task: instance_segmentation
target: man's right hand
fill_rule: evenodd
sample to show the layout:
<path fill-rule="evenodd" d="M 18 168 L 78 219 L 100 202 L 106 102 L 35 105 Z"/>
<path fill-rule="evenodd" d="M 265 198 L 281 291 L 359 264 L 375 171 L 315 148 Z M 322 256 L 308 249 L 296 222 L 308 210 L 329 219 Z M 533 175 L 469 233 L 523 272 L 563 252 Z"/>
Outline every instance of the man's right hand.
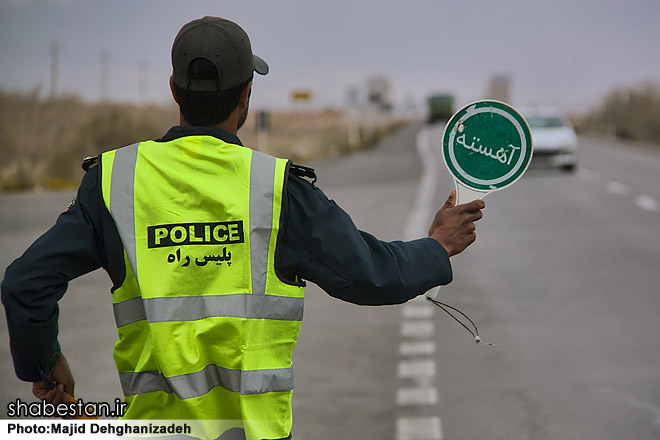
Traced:
<path fill-rule="evenodd" d="M 482 218 L 483 214 L 481 210 L 486 206 L 483 200 L 477 200 L 461 205 L 455 206 L 456 200 L 456 190 L 452 190 L 448 199 L 443 206 L 436 214 L 429 232 L 429 236 L 433 238 L 443 246 L 450 256 L 456 255 L 461 252 L 468 246 L 476 240 L 476 228 L 474 223 Z"/>
<path fill-rule="evenodd" d="M 69 396 L 74 396 L 74 391 L 75 383 L 70 369 L 67 360 L 63 354 L 61 354 L 54 368 L 48 375 L 49 379 L 57 385 L 49 390 L 43 381 L 37 382 L 33 382 L 33 393 L 39 400 L 45 400 L 50 403 L 57 404 L 64 402 L 69 402 Z"/>

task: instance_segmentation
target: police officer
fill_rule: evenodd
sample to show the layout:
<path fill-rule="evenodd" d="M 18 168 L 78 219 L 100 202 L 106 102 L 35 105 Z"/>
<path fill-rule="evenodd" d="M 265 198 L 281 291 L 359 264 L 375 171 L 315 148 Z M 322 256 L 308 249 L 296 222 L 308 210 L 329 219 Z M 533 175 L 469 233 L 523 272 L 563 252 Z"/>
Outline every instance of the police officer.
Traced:
<path fill-rule="evenodd" d="M 19 379 L 32 382 L 35 396 L 57 404 L 74 393 L 74 380 L 57 339 L 58 303 L 70 280 L 102 266 L 113 281 L 112 299 L 118 334 L 114 355 L 127 405 L 125 419 L 199 419 L 205 439 L 237 432 L 249 440 L 290 438 L 292 427 L 291 401 L 293 388 L 291 357 L 302 319 L 304 280 L 311 280 L 337 299 L 364 305 L 400 304 L 452 279 L 449 257 L 460 252 L 476 239 L 474 223 L 482 217 L 483 201 L 456 206 L 454 191 L 435 217 L 427 238 L 406 242 L 384 242 L 356 228 L 349 216 L 315 186 L 314 170 L 243 147 L 236 133 L 246 120 L 254 72 L 265 76 L 269 69 L 265 61 L 253 54 L 247 34 L 236 23 L 216 17 L 205 17 L 183 25 L 172 46 L 173 74 L 170 79 L 171 92 L 180 109 L 180 125 L 169 130 L 161 139 L 141 142 L 104 153 L 83 165 L 87 169 L 74 203 L 43 236 L 7 269 L 2 287 L 15 369 Z"/>

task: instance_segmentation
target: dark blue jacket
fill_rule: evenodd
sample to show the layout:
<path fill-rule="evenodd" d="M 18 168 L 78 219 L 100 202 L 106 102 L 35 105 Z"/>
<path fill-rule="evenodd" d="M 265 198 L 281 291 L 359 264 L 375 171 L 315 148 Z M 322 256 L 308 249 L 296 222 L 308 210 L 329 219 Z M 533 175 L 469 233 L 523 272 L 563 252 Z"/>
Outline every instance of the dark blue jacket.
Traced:
<path fill-rule="evenodd" d="M 275 266 L 281 279 L 294 281 L 307 280 L 315 283 L 333 297 L 359 305 L 382 305 L 403 303 L 435 286 L 450 283 L 452 275 L 448 254 L 436 240 L 427 238 L 406 242 L 384 242 L 365 232 L 358 230 L 348 215 L 307 178 L 316 176 L 296 166 L 290 168 L 287 178 L 283 206 L 284 222 L 278 241 Z M 64 294 L 70 280 L 101 267 L 108 273 L 115 287 L 121 286 L 124 278 L 123 248 L 113 220 L 102 201 L 98 167 L 92 167 L 84 176 L 75 201 L 69 209 L 60 215 L 55 225 L 30 246 L 24 254 L 7 268 L 2 285 L 2 302 L 5 306 L 15 369 L 19 378 L 28 381 L 42 381 L 59 358 L 58 329 L 58 301 Z M 227 142 L 242 145 L 236 136 L 223 130 L 203 127 L 173 127 L 162 140 L 168 141 L 178 137 L 202 134 L 215 136 Z"/>

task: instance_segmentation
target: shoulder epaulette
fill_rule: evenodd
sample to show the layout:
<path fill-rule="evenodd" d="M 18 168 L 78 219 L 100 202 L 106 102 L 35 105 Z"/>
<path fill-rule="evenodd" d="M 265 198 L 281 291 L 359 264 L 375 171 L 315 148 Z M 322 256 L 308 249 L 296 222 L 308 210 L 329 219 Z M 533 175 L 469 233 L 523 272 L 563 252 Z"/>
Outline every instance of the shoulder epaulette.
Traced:
<path fill-rule="evenodd" d="M 97 156 L 85 156 L 82 165 L 83 170 L 86 172 L 90 169 L 98 165 L 99 161 L 99 157 Z"/>
<path fill-rule="evenodd" d="M 309 179 L 312 184 L 315 184 L 317 180 L 317 177 L 314 169 L 313 168 L 295 164 L 291 162 L 289 169 L 293 174 L 302 178 Z"/>

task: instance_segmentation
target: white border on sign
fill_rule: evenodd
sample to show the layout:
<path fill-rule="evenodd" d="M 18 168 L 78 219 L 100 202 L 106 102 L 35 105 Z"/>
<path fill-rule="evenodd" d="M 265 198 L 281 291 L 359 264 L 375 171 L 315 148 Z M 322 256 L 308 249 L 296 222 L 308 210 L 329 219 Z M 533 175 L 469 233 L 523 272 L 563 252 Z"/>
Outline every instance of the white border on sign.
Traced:
<path fill-rule="evenodd" d="M 476 110 L 476 104 L 495 102 L 513 110 L 516 114 L 520 114 L 509 105 L 500 101 L 490 100 L 484 100 L 471 103 L 457 112 L 459 113 L 465 110 L 466 114 L 462 116 L 452 128 L 449 136 L 448 143 L 449 154 L 452 164 L 456 169 L 460 175 L 470 182 L 482 185 L 493 185 L 507 180 L 517 173 L 523 165 L 524 159 L 527 153 L 527 146 L 526 137 L 523 129 L 519 122 L 508 113 L 498 108 L 492 107 L 483 107 Z M 510 172 L 500 178 L 489 180 L 478 179 L 468 174 L 458 164 L 453 150 L 454 139 L 459 126 L 464 123 L 467 119 L 473 116 L 485 112 L 493 112 L 504 117 L 512 123 L 518 132 L 521 139 L 521 152 L 520 157 L 515 166 Z M 524 171 L 515 179 L 504 186 L 499 188 L 477 189 L 485 192 L 502 189 L 507 187 L 515 182 L 524 174 Z M 450 173 L 452 172 L 446 161 L 445 155 L 443 154 L 443 160 Z M 525 121 L 523 115 L 519 116 Z M 530 153 L 530 162 L 531 160 L 531 151 Z"/>

